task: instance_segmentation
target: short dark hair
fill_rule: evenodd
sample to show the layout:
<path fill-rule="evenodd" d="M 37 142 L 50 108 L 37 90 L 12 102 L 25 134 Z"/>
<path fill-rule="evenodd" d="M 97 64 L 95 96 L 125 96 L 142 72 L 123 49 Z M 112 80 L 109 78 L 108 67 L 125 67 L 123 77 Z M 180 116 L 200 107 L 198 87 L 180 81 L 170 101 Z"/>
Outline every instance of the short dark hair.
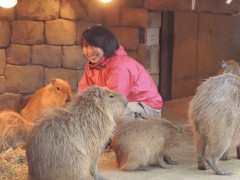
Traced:
<path fill-rule="evenodd" d="M 90 45 L 101 48 L 103 50 L 104 54 L 106 57 L 107 58 L 111 57 L 119 47 L 119 43 L 117 37 L 109 30 L 103 26 L 101 25 L 94 25 L 85 30 L 82 34 L 81 41 L 82 46 L 84 41 Z"/>

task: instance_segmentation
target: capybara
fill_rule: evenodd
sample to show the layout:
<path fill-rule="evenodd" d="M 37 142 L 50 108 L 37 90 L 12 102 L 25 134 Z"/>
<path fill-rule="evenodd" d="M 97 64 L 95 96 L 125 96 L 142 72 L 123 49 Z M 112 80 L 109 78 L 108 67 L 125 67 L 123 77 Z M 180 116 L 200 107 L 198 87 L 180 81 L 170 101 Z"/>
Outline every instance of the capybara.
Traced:
<path fill-rule="evenodd" d="M 83 180 L 94 179 L 96 180 L 101 178 L 98 174 L 97 166 L 99 157 L 105 144 L 114 131 L 115 123 L 114 119 L 119 117 L 127 106 L 127 100 L 121 95 L 103 87 L 90 86 L 87 90 L 83 91 L 71 102 L 67 108 L 57 108 L 46 114 L 33 129 L 30 134 L 26 149 L 29 173 L 29 179 L 36 180 Z"/>
<path fill-rule="evenodd" d="M 221 66 L 220 64 L 220 69 L 218 73 L 218 75 L 220 74 L 229 73 L 239 76 L 240 76 L 240 66 L 238 62 L 236 60 L 230 59 L 231 60 L 222 61 Z M 229 160 L 230 158 L 229 154 L 229 150 L 227 150 L 223 155 L 221 158 L 221 160 Z M 238 159 L 240 159 L 240 146 L 239 144 L 236 148 L 237 156 Z"/>
<path fill-rule="evenodd" d="M 189 110 L 189 119 L 192 129 L 197 152 L 198 164 L 198 169 L 202 170 L 206 170 L 206 160 L 209 165 L 217 174 L 222 175 L 228 175 L 232 173 L 218 166 L 218 162 L 221 157 L 230 147 L 231 143 L 239 143 L 240 129 L 240 77 L 229 73 L 224 73 L 226 74 L 211 77 L 203 82 L 197 89 L 196 93 L 192 99 L 190 103 Z"/>
<path fill-rule="evenodd" d="M 177 126 L 172 123 L 169 120 L 157 118 L 159 119 L 150 119 L 147 121 L 143 119 L 123 121 L 118 124 L 117 128 L 112 140 L 112 147 L 115 152 L 117 165 L 122 170 L 128 171 L 141 170 L 148 170 L 150 165 L 158 165 L 163 168 L 167 168 L 170 166 L 166 166 L 164 161 L 166 161 L 168 156 L 165 156 L 167 151 L 172 147 L 178 143 L 180 135 L 183 131 L 182 126 Z M 168 162 L 168 164 L 177 164 L 174 162 Z"/>
<path fill-rule="evenodd" d="M 42 115 L 43 112 L 50 109 L 51 108 L 60 107 L 64 107 L 71 101 L 72 95 L 71 88 L 67 81 L 60 79 L 55 78 L 51 80 L 51 83 L 40 89 L 33 94 L 27 104 L 20 112 L 21 116 L 25 119 L 31 122 L 35 123 L 37 118 Z"/>
<path fill-rule="evenodd" d="M 14 149 L 20 144 L 24 144 L 27 138 L 27 136 L 30 130 L 33 126 L 33 124 L 28 122 L 20 116 L 20 114 L 16 112 L 12 111 L 8 110 L 10 111 L 2 111 L 0 114 L 0 153 L 6 150 L 10 147 Z"/>

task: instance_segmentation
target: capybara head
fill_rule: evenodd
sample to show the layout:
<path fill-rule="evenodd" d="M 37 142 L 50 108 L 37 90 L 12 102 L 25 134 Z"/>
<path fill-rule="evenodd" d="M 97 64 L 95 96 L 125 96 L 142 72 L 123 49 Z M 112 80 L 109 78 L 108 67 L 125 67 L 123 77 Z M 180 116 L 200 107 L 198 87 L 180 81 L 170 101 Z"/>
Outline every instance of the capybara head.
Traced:
<path fill-rule="evenodd" d="M 31 97 L 27 104 L 20 112 L 23 118 L 27 120 L 32 122 L 36 122 L 37 120 L 43 113 L 51 108 L 64 107 L 66 107 L 69 101 L 70 102 L 72 98 L 71 86 L 70 88 L 70 86 L 66 80 L 59 79 L 55 78 L 56 79 L 52 79 L 50 83 L 44 87 L 35 92 Z"/>
<path fill-rule="evenodd" d="M 89 86 L 87 91 L 82 91 L 76 102 L 76 103 L 80 102 L 78 101 L 85 102 L 86 105 L 90 103 L 94 103 L 95 106 L 100 110 L 103 112 L 108 112 L 106 113 L 110 115 L 115 119 L 120 116 L 127 105 L 127 101 L 125 97 L 115 92 L 110 90 L 106 87 L 90 86 Z"/>
<path fill-rule="evenodd" d="M 218 75 L 226 73 L 229 73 L 240 76 L 240 67 L 238 62 L 234 60 L 226 60 L 228 61 L 223 60 L 220 66 L 220 71 L 219 69 Z"/>
<path fill-rule="evenodd" d="M 68 102 L 70 102 L 72 98 L 72 93 L 71 88 L 67 81 L 66 80 L 58 79 L 54 78 L 56 79 L 52 79 L 51 82 L 53 88 L 55 93 L 56 93 L 57 98 L 61 98 L 59 100 L 61 103 L 63 108 Z"/>

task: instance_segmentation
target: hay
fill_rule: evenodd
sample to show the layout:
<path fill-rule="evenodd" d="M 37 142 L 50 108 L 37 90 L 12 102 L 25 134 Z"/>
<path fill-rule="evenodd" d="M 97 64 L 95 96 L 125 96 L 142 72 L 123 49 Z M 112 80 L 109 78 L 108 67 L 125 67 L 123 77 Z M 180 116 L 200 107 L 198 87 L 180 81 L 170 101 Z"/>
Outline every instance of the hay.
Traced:
<path fill-rule="evenodd" d="M 112 149 L 108 148 L 110 149 L 105 150 L 101 156 L 100 161 L 107 161 L 111 159 L 114 159 L 115 157 L 115 153 Z"/>
<path fill-rule="evenodd" d="M 15 149 L 17 150 L 12 150 L 11 148 L 1 153 L 0 156 L 0 180 L 27 180 L 28 178 L 28 172 L 26 156 L 25 151 L 20 148 Z"/>
<path fill-rule="evenodd" d="M 25 150 L 18 148 L 15 150 L 14 150 L 10 148 L 9 149 L 5 151 L 0 154 L 0 180 L 27 180 L 28 178 L 28 168 Z M 113 158 L 115 158 L 115 154 L 113 150 L 111 149 L 107 149 L 109 150 L 104 151 L 100 159 L 100 161 L 107 161 Z"/>

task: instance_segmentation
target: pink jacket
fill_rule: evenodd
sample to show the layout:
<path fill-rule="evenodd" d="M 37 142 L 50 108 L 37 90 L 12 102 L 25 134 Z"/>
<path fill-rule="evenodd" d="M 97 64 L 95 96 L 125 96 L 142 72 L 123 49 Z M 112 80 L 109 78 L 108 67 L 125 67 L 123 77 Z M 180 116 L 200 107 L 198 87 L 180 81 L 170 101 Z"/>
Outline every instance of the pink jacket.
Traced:
<path fill-rule="evenodd" d="M 78 92 L 80 92 L 86 88 L 90 85 L 106 86 L 110 89 L 115 91 L 125 96 L 129 102 L 142 102 L 156 109 L 162 109 L 162 99 L 158 91 L 156 86 L 151 77 L 144 67 L 135 60 L 128 56 L 123 47 L 121 45 L 120 48 L 116 51 L 114 56 L 108 59 L 104 57 L 97 63 L 93 64 L 86 64 L 84 74 L 78 85 Z"/>

